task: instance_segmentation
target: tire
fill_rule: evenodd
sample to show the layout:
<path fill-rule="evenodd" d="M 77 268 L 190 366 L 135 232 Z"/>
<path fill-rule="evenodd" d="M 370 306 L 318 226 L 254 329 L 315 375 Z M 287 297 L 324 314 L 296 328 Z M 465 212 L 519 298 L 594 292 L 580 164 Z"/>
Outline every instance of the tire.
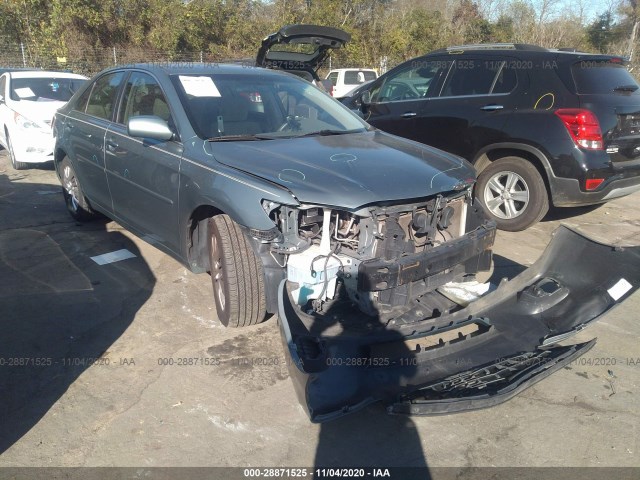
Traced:
<path fill-rule="evenodd" d="M 29 164 L 24 162 L 17 161 L 9 133 L 5 131 L 8 149 L 9 155 L 11 161 L 12 167 L 16 170 L 23 170 L 28 168 Z"/>
<path fill-rule="evenodd" d="M 255 253 L 245 235 L 238 225 L 227 215 L 219 215 L 210 219 L 208 224 L 209 238 L 209 258 L 214 298 L 218 317 L 223 325 L 227 327 L 240 327 L 254 325 L 263 321 L 266 315 L 266 301 L 264 281 L 264 272 L 261 260 Z"/>
<path fill-rule="evenodd" d="M 59 165 L 63 194 L 67 208 L 71 216 L 76 220 L 82 222 L 86 222 L 94 219 L 97 215 L 91 208 L 84 194 L 74 170 L 68 158 L 64 158 Z"/>
<path fill-rule="evenodd" d="M 549 209 L 549 202 L 548 193 L 543 179 L 535 166 L 525 159 L 518 157 L 505 157 L 495 161 L 480 173 L 476 187 L 476 196 L 492 219 L 495 220 L 499 229 L 509 231 L 521 231 L 533 225 L 542 219 Z"/>

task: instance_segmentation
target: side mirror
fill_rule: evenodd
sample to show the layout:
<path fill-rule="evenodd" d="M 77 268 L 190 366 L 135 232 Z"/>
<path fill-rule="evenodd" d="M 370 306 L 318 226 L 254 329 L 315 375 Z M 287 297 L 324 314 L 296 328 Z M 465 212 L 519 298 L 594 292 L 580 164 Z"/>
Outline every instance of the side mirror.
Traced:
<path fill-rule="evenodd" d="M 129 136 L 153 139 L 163 141 L 167 141 L 173 138 L 174 134 L 164 120 L 156 116 L 136 116 L 129 119 L 127 125 L 127 132 Z"/>
<path fill-rule="evenodd" d="M 364 106 L 369 106 L 371 103 L 371 94 L 369 90 L 365 90 L 361 95 L 361 104 Z"/>

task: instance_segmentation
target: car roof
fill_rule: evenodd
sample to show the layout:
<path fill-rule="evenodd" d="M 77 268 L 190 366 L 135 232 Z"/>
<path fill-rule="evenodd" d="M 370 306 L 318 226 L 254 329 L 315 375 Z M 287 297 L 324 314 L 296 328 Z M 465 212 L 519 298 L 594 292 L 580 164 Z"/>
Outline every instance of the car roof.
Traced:
<path fill-rule="evenodd" d="M 354 67 L 352 68 L 342 68 L 332 69 L 331 72 L 348 71 L 371 71 L 376 72 L 376 70 L 375 69 L 367 68 L 360 68 Z"/>
<path fill-rule="evenodd" d="M 52 77 L 61 78 L 71 78 L 87 80 L 87 77 L 77 74 L 67 72 L 55 71 L 46 71 L 36 70 L 34 71 L 12 71 L 8 72 L 11 78 L 17 79 L 28 78 L 48 78 Z"/>
<path fill-rule="evenodd" d="M 153 62 L 149 63 L 130 64 L 113 67 L 103 71 L 104 72 L 123 70 L 144 70 L 153 73 L 161 73 L 167 75 L 194 74 L 198 75 L 215 73 L 222 74 L 244 74 L 248 75 L 258 73 L 262 75 L 282 75 L 286 72 L 243 64 L 208 63 L 176 62 Z"/>
<path fill-rule="evenodd" d="M 583 52 L 573 48 L 558 48 L 548 49 L 537 45 L 525 44 L 501 43 L 494 43 L 492 44 L 472 44 L 451 46 L 430 52 L 422 57 L 438 54 L 447 54 L 452 56 L 461 54 L 494 55 L 508 55 L 521 58 L 534 57 L 543 58 L 552 56 L 556 59 L 571 62 L 587 58 L 591 60 L 596 60 L 619 59 L 626 62 L 626 58 L 618 55 L 611 55 L 596 53 Z"/>

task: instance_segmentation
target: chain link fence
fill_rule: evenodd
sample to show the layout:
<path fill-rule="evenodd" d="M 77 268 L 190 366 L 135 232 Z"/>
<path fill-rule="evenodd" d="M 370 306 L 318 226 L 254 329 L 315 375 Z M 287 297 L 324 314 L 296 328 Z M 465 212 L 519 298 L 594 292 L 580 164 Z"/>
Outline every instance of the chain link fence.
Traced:
<path fill-rule="evenodd" d="M 122 49 L 117 47 L 77 51 L 70 51 L 63 55 L 58 55 L 48 49 L 13 43 L 6 45 L 0 50 L 0 67 L 21 68 L 35 68 L 51 70 L 66 70 L 85 75 L 91 76 L 108 67 L 138 63 L 203 62 L 207 63 L 238 62 L 253 65 L 255 57 L 240 56 L 233 58 L 216 56 L 204 51 L 172 53 L 143 48 L 132 48 Z M 330 57 L 320 69 L 320 76 L 324 77 L 331 69 L 360 67 L 365 68 L 374 68 L 381 74 L 393 66 L 384 57 L 375 65 L 354 65 L 337 57 Z"/>
<path fill-rule="evenodd" d="M 70 52 L 64 55 L 57 55 L 48 49 L 36 48 L 22 44 L 8 44 L 0 52 L 0 67 L 21 68 L 34 68 L 54 70 L 66 70 L 90 76 L 108 67 L 138 63 L 201 62 L 221 62 L 225 59 L 218 58 L 204 51 L 172 53 L 151 50 L 146 48 L 134 48 L 120 49 L 116 47 Z M 227 60 L 253 62 L 251 58 L 227 59 Z"/>

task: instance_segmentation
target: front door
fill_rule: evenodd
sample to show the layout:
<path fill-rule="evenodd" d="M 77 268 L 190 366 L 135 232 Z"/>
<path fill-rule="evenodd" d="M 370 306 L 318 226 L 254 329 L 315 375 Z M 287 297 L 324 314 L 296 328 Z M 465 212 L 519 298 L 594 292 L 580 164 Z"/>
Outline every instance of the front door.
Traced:
<path fill-rule="evenodd" d="M 147 73 L 134 71 L 127 80 L 124 88 L 123 97 L 116 121 L 110 126 L 105 139 L 105 149 L 106 169 L 112 194 L 115 216 L 144 235 L 144 239 L 153 244 L 158 243 L 175 252 L 179 252 L 178 217 L 178 200 L 180 165 L 182 153 L 182 144 L 176 140 L 164 141 L 132 137 L 128 135 L 126 126 L 129 119 L 136 116 L 151 115 L 159 117 L 172 126 L 172 116 L 165 96 L 156 79 Z"/>
<path fill-rule="evenodd" d="M 365 108 L 364 119 L 371 124 L 383 131 L 414 140 L 425 143 L 425 133 L 419 127 L 417 120 L 421 112 L 428 108 L 429 100 L 447 69 L 448 64 L 442 61 L 417 59 L 400 66 L 374 83 L 371 89 L 371 104 Z"/>

